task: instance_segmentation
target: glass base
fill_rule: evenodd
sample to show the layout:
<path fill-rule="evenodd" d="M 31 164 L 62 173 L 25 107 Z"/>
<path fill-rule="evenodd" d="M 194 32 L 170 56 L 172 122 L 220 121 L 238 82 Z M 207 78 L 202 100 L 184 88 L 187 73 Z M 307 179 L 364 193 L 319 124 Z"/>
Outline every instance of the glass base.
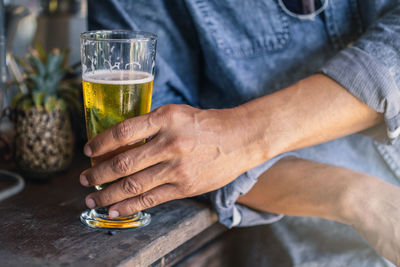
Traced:
<path fill-rule="evenodd" d="M 92 228 L 103 229 L 125 229 L 138 228 L 143 227 L 149 224 L 151 220 L 151 215 L 147 213 L 143 212 L 139 212 L 133 215 L 125 217 L 115 218 L 112 219 L 108 217 L 108 208 L 100 208 L 98 209 L 87 210 L 81 213 L 80 219 L 82 223 Z"/>

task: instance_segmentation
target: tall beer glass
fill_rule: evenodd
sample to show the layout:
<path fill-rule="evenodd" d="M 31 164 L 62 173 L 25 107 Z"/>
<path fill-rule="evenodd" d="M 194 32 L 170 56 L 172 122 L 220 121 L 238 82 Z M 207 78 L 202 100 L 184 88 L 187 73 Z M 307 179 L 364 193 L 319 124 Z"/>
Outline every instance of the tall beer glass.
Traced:
<path fill-rule="evenodd" d="M 81 34 L 81 50 L 82 72 L 84 104 L 87 134 L 88 140 L 119 122 L 135 116 L 142 115 L 150 111 L 153 84 L 157 36 L 150 33 L 119 30 L 86 32 Z M 142 227 L 148 224 L 151 218 L 148 213 L 142 212 L 126 217 L 112 219 L 108 217 L 108 207 L 84 211 L 81 215 L 80 220 L 88 226 L 94 228 L 124 229 Z M 90 159 L 93 166 L 122 152 L 144 143 L 144 141 L 124 147 L 100 157 Z M 97 190 L 102 190 L 107 184 L 95 186 Z"/>

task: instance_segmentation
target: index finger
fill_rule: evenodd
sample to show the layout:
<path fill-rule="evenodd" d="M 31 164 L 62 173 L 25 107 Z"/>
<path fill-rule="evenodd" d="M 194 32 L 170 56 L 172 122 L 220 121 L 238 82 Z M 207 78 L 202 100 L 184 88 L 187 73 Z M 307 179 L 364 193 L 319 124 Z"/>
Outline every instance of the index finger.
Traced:
<path fill-rule="evenodd" d="M 92 157 L 99 156 L 114 150 L 122 146 L 123 146 L 135 143 L 153 135 L 155 135 L 160 129 L 160 125 L 154 122 L 153 112 L 140 116 L 128 119 L 117 124 L 97 135 L 87 142 L 84 148 L 84 152 L 87 156 Z"/>

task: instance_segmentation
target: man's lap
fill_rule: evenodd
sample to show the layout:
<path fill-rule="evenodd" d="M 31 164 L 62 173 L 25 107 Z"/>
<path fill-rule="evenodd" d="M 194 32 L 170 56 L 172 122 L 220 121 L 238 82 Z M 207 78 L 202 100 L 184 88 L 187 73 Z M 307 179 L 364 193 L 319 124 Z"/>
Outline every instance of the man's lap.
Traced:
<path fill-rule="evenodd" d="M 248 256 L 246 266 L 287 266 L 322 267 L 354 266 L 359 267 L 394 267 L 394 265 L 381 257 L 361 239 L 357 233 L 349 226 L 332 221 L 317 218 L 307 217 L 295 217 L 287 216 L 278 222 L 268 225 L 256 227 L 259 232 L 253 234 L 258 236 L 250 242 L 246 243 L 242 249 L 248 251 Z M 257 253 L 257 257 L 251 256 Z"/>

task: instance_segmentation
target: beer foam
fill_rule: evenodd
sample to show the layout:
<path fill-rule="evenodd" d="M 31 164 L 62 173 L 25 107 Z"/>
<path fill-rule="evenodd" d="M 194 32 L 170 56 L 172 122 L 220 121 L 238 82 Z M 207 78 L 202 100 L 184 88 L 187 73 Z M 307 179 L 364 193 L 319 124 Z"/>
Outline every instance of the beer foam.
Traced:
<path fill-rule="evenodd" d="M 100 71 L 91 72 L 83 74 L 82 79 L 87 82 L 93 83 L 110 84 L 116 85 L 133 84 L 140 84 L 150 82 L 154 80 L 154 76 L 149 73 L 137 71 L 126 71 L 120 70 L 116 71 L 116 70 L 111 71 L 107 70 L 102 70 Z"/>

